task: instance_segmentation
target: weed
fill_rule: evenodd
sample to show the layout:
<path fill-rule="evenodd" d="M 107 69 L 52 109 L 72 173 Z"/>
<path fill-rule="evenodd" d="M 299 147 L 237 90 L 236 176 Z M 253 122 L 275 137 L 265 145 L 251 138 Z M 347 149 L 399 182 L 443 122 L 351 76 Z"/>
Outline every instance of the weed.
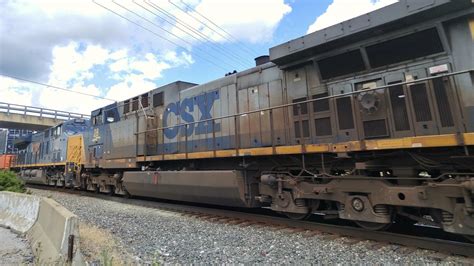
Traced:
<path fill-rule="evenodd" d="M 15 173 L 10 171 L 0 171 L 0 191 L 7 191 L 23 193 L 26 191 L 24 184 L 24 182 L 20 179 L 19 179 Z"/>
<path fill-rule="evenodd" d="M 101 261 L 101 265 L 106 266 L 112 266 L 113 264 L 113 257 L 109 255 L 108 251 L 107 250 L 103 250 L 101 253 L 102 260 Z"/>

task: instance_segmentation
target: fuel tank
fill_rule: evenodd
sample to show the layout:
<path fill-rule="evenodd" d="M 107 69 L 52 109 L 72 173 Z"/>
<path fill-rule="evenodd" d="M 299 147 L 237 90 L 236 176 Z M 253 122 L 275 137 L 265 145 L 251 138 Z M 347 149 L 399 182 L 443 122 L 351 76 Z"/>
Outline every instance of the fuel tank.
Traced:
<path fill-rule="evenodd" d="M 45 172 L 43 170 L 39 169 L 27 169 L 25 170 L 21 170 L 20 173 L 20 178 L 24 180 L 26 183 L 37 184 L 47 184 Z"/>
<path fill-rule="evenodd" d="M 134 171 L 124 172 L 122 181 L 125 188 L 131 195 L 182 201 L 228 206 L 243 207 L 249 207 L 245 198 L 245 184 L 243 176 L 240 171 L 226 171 L 220 170 L 218 171 Z"/>

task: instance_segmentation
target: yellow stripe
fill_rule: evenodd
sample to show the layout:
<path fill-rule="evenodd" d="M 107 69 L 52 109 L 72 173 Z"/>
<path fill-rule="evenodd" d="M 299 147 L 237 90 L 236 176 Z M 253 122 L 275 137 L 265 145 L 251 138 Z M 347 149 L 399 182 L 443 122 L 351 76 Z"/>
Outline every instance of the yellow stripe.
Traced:
<path fill-rule="evenodd" d="M 331 144 L 332 143 L 320 144 L 292 145 L 288 146 L 278 146 L 274 149 L 270 147 L 251 148 L 235 150 L 219 150 L 214 153 L 213 151 L 188 153 L 188 159 L 194 159 L 220 157 L 251 156 L 258 156 L 278 154 L 298 154 L 303 152 L 303 145 L 306 153 L 321 153 L 330 152 L 334 153 L 347 152 L 351 152 L 367 150 L 378 150 L 401 149 L 413 148 L 434 147 L 441 147 L 460 146 L 462 145 L 455 134 L 440 135 L 424 136 L 389 139 L 368 140 L 360 141 L 353 141 Z M 464 145 L 474 145 L 474 133 L 464 133 L 462 136 Z M 174 154 L 165 155 L 165 160 L 169 160 L 186 159 L 186 153 Z M 146 161 L 157 161 L 162 160 L 162 155 L 146 156 Z M 144 156 L 137 157 L 137 161 L 144 161 Z"/>
<path fill-rule="evenodd" d="M 328 144 L 330 147 L 332 152 L 338 153 L 343 152 L 360 151 L 362 150 L 362 146 L 361 141 L 351 141 L 347 142 L 332 144 Z"/>
<path fill-rule="evenodd" d="M 199 152 L 189 153 L 188 156 L 189 159 L 197 159 L 206 158 L 210 158 L 214 157 L 214 152 L 212 151 L 207 151 L 205 152 Z"/>
<path fill-rule="evenodd" d="M 242 156 L 256 156 L 269 155 L 273 155 L 273 151 L 272 147 L 263 147 L 261 148 L 256 148 L 240 149 L 239 151 L 239 155 Z"/>
<path fill-rule="evenodd" d="M 186 155 L 182 153 L 180 154 L 168 154 L 164 155 L 164 160 L 175 160 L 186 159 Z"/>
<path fill-rule="evenodd" d="M 292 146 L 277 146 L 275 149 L 275 153 L 278 154 L 295 154 L 302 153 L 303 150 L 301 145 L 294 145 Z"/>
<path fill-rule="evenodd" d="M 463 136 L 464 141 L 465 145 L 474 145 L 474 133 L 464 133 Z"/>
<path fill-rule="evenodd" d="M 235 150 L 219 150 L 217 151 L 216 152 L 216 157 L 234 157 L 238 155 L 238 152 Z"/>
<path fill-rule="evenodd" d="M 309 144 L 305 145 L 306 152 L 311 153 L 316 153 L 329 152 L 329 145 L 327 144 Z"/>
<path fill-rule="evenodd" d="M 458 140 L 456 136 L 457 135 L 451 134 L 449 135 L 444 135 L 426 136 L 416 137 L 412 140 L 411 147 L 440 147 L 453 146 L 457 146 L 458 144 Z"/>
<path fill-rule="evenodd" d="M 58 166 L 65 166 L 66 163 L 65 162 L 61 162 L 59 163 L 53 163 L 33 164 L 18 165 L 18 164 L 13 167 L 15 168 L 23 168 L 40 167 Z"/>

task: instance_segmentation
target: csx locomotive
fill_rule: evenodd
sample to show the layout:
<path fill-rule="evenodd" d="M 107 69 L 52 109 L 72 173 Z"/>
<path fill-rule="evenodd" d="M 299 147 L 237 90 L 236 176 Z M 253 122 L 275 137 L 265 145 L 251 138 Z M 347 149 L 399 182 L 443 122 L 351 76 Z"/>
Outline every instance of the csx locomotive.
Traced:
<path fill-rule="evenodd" d="M 90 125 L 72 134 L 63 134 L 69 125 L 82 122 L 67 122 L 34 137 L 16 167 L 26 180 L 119 194 L 244 207 L 269 207 L 292 218 L 303 218 L 313 213 L 324 214 L 326 218 L 351 219 L 364 228 L 381 230 L 396 222 L 420 222 L 438 226 L 444 230 L 472 238 L 474 234 L 474 45 L 474 9 L 472 0 L 402 0 L 394 4 L 290 41 L 270 49 L 270 55 L 257 58 L 257 66 L 201 85 L 178 81 L 124 101 L 92 111 Z M 63 151 L 56 150 L 47 142 L 54 136 L 63 142 Z"/>

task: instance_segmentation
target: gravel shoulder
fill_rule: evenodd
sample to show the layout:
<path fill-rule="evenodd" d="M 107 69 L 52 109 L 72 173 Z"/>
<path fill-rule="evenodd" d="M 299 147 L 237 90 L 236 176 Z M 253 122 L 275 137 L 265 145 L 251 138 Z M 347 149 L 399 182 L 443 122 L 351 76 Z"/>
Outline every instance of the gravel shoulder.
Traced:
<path fill-rule="evenodd" d="M 336 263 L 341 264 L 429 264 L 433 263 L 452 264 L 474 264 L 474 260 L 456 256 L 440 256 L 433 251 L 423 250 L 415 250 L 395 245 L 383 245 L 370 241 L 362 241 L 354 243 L 345 238 L 322 235 L 307 236 L 303 233 L 290 233 L 269 227 L 231 225 L 223 223 L 216 223 L 191 217 L 183 216 L 177 213 L 83 196 L 35 189 L 30 189 L 34 194 L 51 197 L 77 215 L 80 219 L 81 247 L 88 261 L 113 258 L 114 264 L 147 263 L 178 263 L 182 264 L 199 263 L 241 263 L 316 264 Z"/>
<path fill-rule="evenodd" d="M 32 264 L 34 261 L 34 257 L 30 246 L 27 240 L 22 236 L 14 233 L 9 230 L 11 229 L 0 227 L 0 265 L 21 265 Z"/>

